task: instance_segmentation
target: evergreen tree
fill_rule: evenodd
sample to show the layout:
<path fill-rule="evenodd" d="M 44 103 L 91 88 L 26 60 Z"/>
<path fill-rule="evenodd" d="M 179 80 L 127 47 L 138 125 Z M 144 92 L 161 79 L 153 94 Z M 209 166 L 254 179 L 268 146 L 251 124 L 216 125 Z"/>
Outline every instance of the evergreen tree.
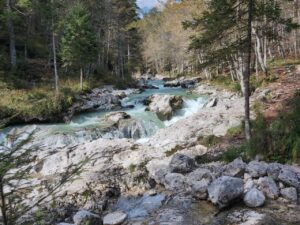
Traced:
<path fill-rule="evenodd" d="M 83 88 L 83 73 L 85 66 L 92 62 L 95 58 L 97 47 L 96 42 L 96 38 L 91 26 L 91 19 L 89 13 L 85 7 L 82 4 L 78 3 L 72 6 L 64 22 L 64 32 L 61 43 L 61 57 L 65 67 L 70 66 L 80 70 L 80 83 L 81 91 Z"/>

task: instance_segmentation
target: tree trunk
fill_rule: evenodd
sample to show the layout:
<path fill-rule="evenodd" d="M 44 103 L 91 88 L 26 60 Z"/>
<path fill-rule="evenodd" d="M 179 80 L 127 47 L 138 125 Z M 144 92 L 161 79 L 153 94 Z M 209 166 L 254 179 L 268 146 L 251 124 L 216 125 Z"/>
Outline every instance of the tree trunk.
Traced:
<path fill-rule="evenodd" d="M 244 107 L 245 111 L 245 135 L 248 142 L 251 138 L 251 134 L 250 115 L 250 92 L 249 83 L 251 72 L 251 64 L 252 44 L 252 24 L 253 16 L 254 0 L 249 0 L 248 7 L 248 19 L 247 32 L 246 53 L 245 70 L 243 75 L 244 91 L 244 99 L 245 103 Z"/>
<path fill-rule="evenodd" d="M 80 72 L 80 88 L 82 92 L 83 89 L 83 70 L 81 67 Z"/>
<path fill-rule="evenodd" d="M 1 210 L 3 223 L 4 225 L 8 225 L 7 211 L 5 199 L 4 190 L 2 178 L 0 178 L 0 193 L 1 203 L 0 207 L 1 205 Z"/>
<path fill-rule="evenodd" d="M 16 49 L 15 42 L 15 36 L 14 25 L 11 18 L 11 14 L 12 12 L 10 4 L 10 0 L 6 0 L 6 10 L 8 14 L 8 18 L 7 23 L 9 35 L 10 57 L 10 61 L 11 65 L 13 68 L 16 67 L 17 63 Z"/>
<path fill-rule="evenodd" d="M 57 62 L 56 49 L 56 39 L 55 34 L 56 33 L 52 32 L 52 40 L 53 56 L 54 69 L 55 81 L 55 89 L 57 96 L 59 93 L 59 78 L 57 66 Z"/>

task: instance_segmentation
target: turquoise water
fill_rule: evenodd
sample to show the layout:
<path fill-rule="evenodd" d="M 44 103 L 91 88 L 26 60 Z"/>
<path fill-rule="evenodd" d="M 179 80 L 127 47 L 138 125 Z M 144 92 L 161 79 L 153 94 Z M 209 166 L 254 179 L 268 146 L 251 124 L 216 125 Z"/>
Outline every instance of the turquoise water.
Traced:
<path fill-rule="evenodd" d="M 137 94 L 133 94 L 127 97 L 122 100 L 122 104 L 124 107 L 129 106 L 134 106 L 133 108 L 120 110 L 127 113 L 134 119 L 141 121 L 146 130 L 151 130 L 151 132 L 147 132 L 153 134 L 157 130 L 171 125 L 179 120 L 187 117 L 197 112 L 204 105 L 207 100 L 207 97 L 194 94 L 190 93 L 187 89 L 184 89 L 180 87 L 173 88 L 169 87 L 164 87 L 162 81 L 158 80 L 152 80 L 148 83 L 159 88 L 160 89 L 148 89 L 141 93 Z M 145 111 L 146 106 L 142 103 L 144 99 L 154 94 L 167 94 L 171 95 L 182 96 L 184 100 L 184 107 L 176 112 L 176 113 L 170 121 L 164 121 L 159 120 L 155 114 L 151 112 Z M 38 125 L 38 127 L 50 129 L 54 133 L 61 133 L 81 131 L 87 129 L 95 127 L 101 127 L 102 122 L 101 118 L 112 111 L 102 112 L 84 113 L 76 116 L 72 119 L 70 123 L 66 124 L 56 124 Z M 5 139 L 6 134 L 12 128 L 10 127 L 0 132 L 0 145 Z"/>

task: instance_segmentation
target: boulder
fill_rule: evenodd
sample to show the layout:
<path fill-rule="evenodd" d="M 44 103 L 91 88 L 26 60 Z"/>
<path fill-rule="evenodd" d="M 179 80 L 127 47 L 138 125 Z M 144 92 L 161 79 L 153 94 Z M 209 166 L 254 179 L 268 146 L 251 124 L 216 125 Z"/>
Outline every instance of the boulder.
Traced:
<path fill-rule="evenodd" d="M 251 177 L 256 178 L 262 177 L 266 175 L 267 173 L 267 163 L 263 162 L 256 161 L 252 161 L 247 165 L 246 170 L 246 172 L 250 174 Z"/>
<path fill-rule="evenodd" d="M 215 204 L 221 209 L 229 205 L 230 203 L 239 198 L 243 195 L 244 189 L 243 184 L 243 180 L 239 178 L 235 178 L 227 176 L 222 176 L 211 183 L 208 188 L 208 192 L 210 201 Z"/>
<path fill-rule="evenodd" d="M 286 166 L 281 169 L 279 174 L 278 179 L 287 185 L 292 186 L 298 189 L 300 189 L 300 174 L 292 168 L 287 166 Z"/>
<path fill-rule="evenodd" d="M 87 211 L 83 210 L 80 211 L 79 211 L 73 216 L 73 220 L 75 225 L 102 225 L 102 221 L 100 217 L 100 216 L 97 215 Z"/>
<path fill-rule="evenodd" d="M 223 175 L 228 176 L 237 177 L 241 177 L 243 176 L 245 171 L 246 165 L 241 158 L 237 158 L 232 162 L 225 166 L 224 169 Z"/>
<path fill-rule="evenodd" d="M 174 191 L 177 190 L 184 190 L 185 188 L 185 176 L 181 174 L 177 173 L 169 173 L 165 176 L 165 180 L 164 184 L 166 188 L 166 189 Z"/>
<path fill-rule="evenodd" d="M 188 179 L 186 181 L 190 186 L 192 193 L 193 196 L 199 198 L 197 199 L 206 200 L 208 196 L 207 190 L 209 185 L 212 181 L 213 180 L 210 170 L 200 168 L 196 170 L 187 175 L 186 179 Z"/>
<path fill-rule="evenodd" d="M 121 120 L 128 119 L 132 118 L 128 114 L 124 112 L 112 112 L 107 114 L 106 114 L 104 118 L 104 121 L 109 121 L 116 124 L 117 123 Z"/>
<path fill-rule="evenodd" d="M 194 159 L 191 158 L 185 155 L 181 154 L 175 154 L 172 158 L 172 159 L 169 165 L 171 172 L 176 173 L 181 173 L 183 174 L 191 172 L 194 168 L 195 167 L 195 163 Z"/>
<path fill-rule="evenodd" d="M 117 212 L 110 213 L 105 216 L 104 216 L 103 220 L 103 224 L 106 225 L 118 225 L 123 223 L 126 219 L 127 218 L 127 214 L 121 211 L 115 211 Z"/>
<path fill-rule="evenodd" d="M 213 98 L 211 99 L 206 103 L 204 107 L 207 108 L 211 108 L 216 106 L 218 102 L 218 99 L 217 98 Z"/>
<path fill-rule="evenodd" d="M 152 95 L 148 99 L 150 103 L 146 110 L 149 111 L 156 113 L 159 119 L 164 120 L 168 120 L 172 117 L 176 110 L 181 109 L 183 105 L 183 101 L 182 97 L 178 96 L 166 95 Z"/>
<path fill-rule="evenodd" d="M 298 194 L 296 188 L 292 187 L 288 187 L 290 188 L 285 188 L 280 191 L 281 196 L 284 198 L 293 202 L 297 202 L 298 198 Z"/>
<path fill-rule="evenodd" d="M 258 181 L 258 186 L 259 188 L 268 198 L 273 199 L 277 199 L 279 196 L 279 189 L 276 183 L 273 178 L 269 177 L 260 177 Z"/>
<path fill-rule="evenodd" d="M 245 194 L 244 199 L 244 203 L 249 207 L 254 208 L 259 207 L 264 205 L 265 201 L 265 197 L 263 193 L 257 189 L 256 188 L 252 188 Z"/>
<path fill-rule="evenodd" d="M 268 176 L 274 178 L 272 179 L 277 180 L 282 167 L 282 165 L 278 163 L 270 163 L 267 167 L 267 174 Z"/>

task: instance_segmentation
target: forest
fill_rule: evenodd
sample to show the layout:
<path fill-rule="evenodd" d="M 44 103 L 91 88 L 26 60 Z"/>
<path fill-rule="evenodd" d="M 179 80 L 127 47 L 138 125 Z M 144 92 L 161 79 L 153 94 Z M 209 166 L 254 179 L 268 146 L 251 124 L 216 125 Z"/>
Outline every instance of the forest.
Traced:
<path fill-rule="evenodd" d="M 300 53 L 300 0 L 49 0 L 0 0 L 0 225 L 97 225 L 136 224 L 209 225 L 296 225 L 300 224 Z"/>

